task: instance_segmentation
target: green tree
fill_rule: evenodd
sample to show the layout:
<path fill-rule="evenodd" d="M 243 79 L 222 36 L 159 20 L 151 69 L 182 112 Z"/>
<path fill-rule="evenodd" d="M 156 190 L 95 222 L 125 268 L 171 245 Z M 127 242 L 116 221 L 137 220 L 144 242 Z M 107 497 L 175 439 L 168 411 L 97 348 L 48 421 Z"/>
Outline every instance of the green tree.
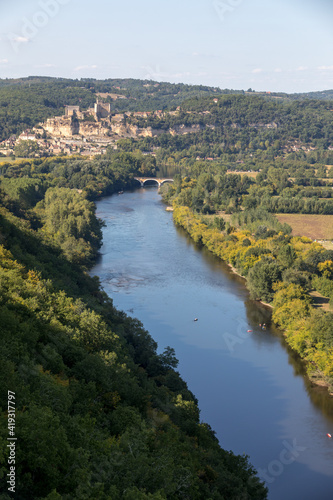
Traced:
<path fill-rule="evenodd" d="M 32 140 L 23 140 L 17 143 L 14 149 L 15 156 L 20 157 L 24 157 L 28 158 L 35 157 L 39 150 L 39 147 L 37 142 Z"/>
<path fill-rule="evenodd" d="M 259 260 L 249 272 L 248 277 L 248 286 L 250 293 L 252 299 L 260 299 L 268 302 L 272 301 L 274 294 L 273 285 L 281 279 L 281 269 L 278 263 L 274 260 L 268 257 L 263 257 L 260 261 Z"/>

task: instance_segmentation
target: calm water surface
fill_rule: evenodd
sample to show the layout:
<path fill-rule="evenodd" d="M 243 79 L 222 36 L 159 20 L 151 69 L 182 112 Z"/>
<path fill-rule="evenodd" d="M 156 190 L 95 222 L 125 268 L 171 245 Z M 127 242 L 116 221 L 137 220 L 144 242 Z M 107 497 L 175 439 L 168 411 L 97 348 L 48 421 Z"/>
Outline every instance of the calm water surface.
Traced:
<path fill-rule="evenodd" d="M 232 274 L 226 265 L 207 251 L 194 245 L 184 232 L 173 225 L 172 214 L 166 212 L 156 188 L 146 188 L 106 198 L 97 203 L 98 216 L 106 222 L 100 260 L 91 273 L 100 276 L 105 291 L 113 298 L 116 307 L 140 319 L 157 343 L 161 353 L 168 344 L 175 348 L 180 363 L 178 369 L 199 401 L 202 420 L 209 423 L 215 431 L 222 447 L 238 454 L 246 453 L 269 488 L 269 500 L 331 500 L 333 496 L 333 439 L 327 438 L 326 433 L 333 433 L 333 401 L 324 390 L 312 387 L 304 375 L 304 368 L 297 358 L 285 345 L 279 332 L 270 322 L 270 313 L 266 308 L 251 301 L 242 279 Z M 258 326 L 263 323 L 268 325 L 266 332 Z"/>

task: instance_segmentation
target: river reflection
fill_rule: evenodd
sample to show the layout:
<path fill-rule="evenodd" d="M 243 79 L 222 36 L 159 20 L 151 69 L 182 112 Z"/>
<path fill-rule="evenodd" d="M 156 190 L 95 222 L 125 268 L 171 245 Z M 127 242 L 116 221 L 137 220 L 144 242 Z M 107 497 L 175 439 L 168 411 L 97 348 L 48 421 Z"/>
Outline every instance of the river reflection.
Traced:
<path fill-rule="evenodd" d="M 250 300 L 242 278 L 232 273 L 228 266 L 206 250 L 194 245 L 185 232 L 174 227 L 171 213 L 166 212 L 156 189 L 149 188 L 112 196 L 97 203 L 98 214 L 106 223 L 101 259 L 92 272 L 99 276 L 106 292 L 113 298 L 115 306 L 139 318 L 157 342 L 161 352 L 167 344 L 174 347 L 179 361 L 179 371 L 199 401 L 202 419 L 211 425 L 224 448 L 249 455 L 253 464 L 266 479 L 270 491 L 269 498 L 275 500 L 314 499 L 327 500 L 332 498 L 333 474 L 333 440 L 327 439 L 326 432 L 333 433 L 333 400 L 321 389 L 314 388 L 304 374 L 304 366 L 285 344 L 282 335 L 271 323 L 270 309 Z M 267 330 L 262 330 L 258 324 L 268 324 Z"/>

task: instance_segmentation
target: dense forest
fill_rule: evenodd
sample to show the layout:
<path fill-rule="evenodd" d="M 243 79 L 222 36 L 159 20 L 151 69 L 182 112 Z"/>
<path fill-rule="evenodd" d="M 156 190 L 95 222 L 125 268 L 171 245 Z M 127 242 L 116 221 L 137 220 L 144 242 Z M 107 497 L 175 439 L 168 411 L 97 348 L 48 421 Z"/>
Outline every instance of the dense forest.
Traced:
<path fill-rule="evenodd" d="M 256 159 L 269 160 L 295 151 L 308 152 L 316 150 L 327 151 L 332 162 L 332 151 L 328 148 L 333 147 L 332 116 L 333 102 L 323 100 L 303 100 L 275 99 L 270 96 L 234 95 L 225 95 L 213 98 L 195 98 L 184 101 L 178 113 L 165 115 L 162 119 L 152 116 L 147 118 L 135 117 L 129 118 L 130 123 L 142 127 L 149 126 L 160 131 L 158 137 L 147 137 L 138 141 L 133 141 L 133 147 L 148 151 L 158 147 L 160 161 L 164 163 L 190 164 L 198 158 L 202 159 L 209 157 L 216 161 L 236 163 L 250 162 Z M 170 130 L 183 126 L 195 126 L 199 127 L 199 131 L 185 135 L 171 134 Z M 127 140 L 126 146 L 131 147 Z"/>
<path fill-rule="evenodd" d="M 288 162 L 284 163 L 283 168 L 276 162 L 268 167 L 262 164 L 263 168 L 255 177 L 244 174 L 236 174 L 226 171 L 226 168 L 205 168 L 205 164 L 199 162 L 192 168 L 186 169 L 183 179 L 182 189 L 180 193 L 180 179 L 179 174 L 175 177 L 176 183 L 170 187 L 168 194 L 169 200 L 175 193 L 179 194 L 179 203 L 189 207 L 199 212 L 212 214 L 223 210 L 228 214 L 241 211 L 242 209 L 261 208 L 272 213 L 333 214 L 332 179 L 320 179 L 316 177 L 314 169 L 309 168 L 306 174 L 291 179 L 292 163 L 288 169 Z"/>
<path fill-rule="evenodd" d="M 88 164 L 79 159 L 35 160 L 3 166 L 0 190 L 0 333 L 1 423 L 0 428 L 1 456 L 0 463 L 1 499 L 12 498 L 7 492 L 8 456 L 7 400 L 9 390 L 11 405 L 15 394 L 15 412 L 11 411 L 10 428 L 17 438 L 14 468 L 16 480 L 16 497 L 23 499 L 155 499 L 266 499 L 267 490 L 257 477 L 246 456 L 238 456 L 222 449 L 209 426 L 201 421 L 196 399 L 178 373 L 175 352 L 169 345 L 158 355 L 156 343 L 138 321 L 115 309 L 111 299 L 101 290 L 98 280 L 85 272 L 99 248 L 101 237 L 101 222 L 96 217 L 94 204 L 87 198 L 131 185 L 133 174 L 139 174 L 143 164 L 133 154 L 115 153 L 114 157 Z M 81 176 L 90 176 L 90 189 L 77 191 Z"/>

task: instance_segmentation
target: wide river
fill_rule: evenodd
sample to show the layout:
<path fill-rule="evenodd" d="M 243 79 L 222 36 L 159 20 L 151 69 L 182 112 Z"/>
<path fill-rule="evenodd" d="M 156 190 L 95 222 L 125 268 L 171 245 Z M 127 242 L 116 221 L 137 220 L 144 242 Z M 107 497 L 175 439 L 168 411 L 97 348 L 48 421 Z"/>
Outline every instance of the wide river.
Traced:
<path fill-rule="evenodd" d="M 105 221 L 104 240 L 100 258 L 92 273 L 99 276 L 105 291 L 113 298 L 116 307 L 140 319 L 157 343 L 161 353 L 167 345 L 173 347 L 180 362 L 178 369 L 199 401 L 202 421 L 208 422 L 215 431 L 222 447 L 237 454 L 249 454 L 251 462 L 269 487 L 269 500 L 333 500 L 333 439 L 327 438 L 327 433 L 333 434 L 333 400 L 324 389 L 314 388 L 305 376 L 302 364 L 286 346 L 280 332 L 270 323 L 270 312 L 263 306 L 250 300 L 242 279 L 232 273 L 226 265 L 206 250 L 195 245 L 183 231 L 174 226 L 171 213 L 166 211 L 156 188 L 141 189 L 109 197 L 97 203 L 97 215 Z M 267 323 L 267 330 L 262 330 L 258 324 Z"/>

